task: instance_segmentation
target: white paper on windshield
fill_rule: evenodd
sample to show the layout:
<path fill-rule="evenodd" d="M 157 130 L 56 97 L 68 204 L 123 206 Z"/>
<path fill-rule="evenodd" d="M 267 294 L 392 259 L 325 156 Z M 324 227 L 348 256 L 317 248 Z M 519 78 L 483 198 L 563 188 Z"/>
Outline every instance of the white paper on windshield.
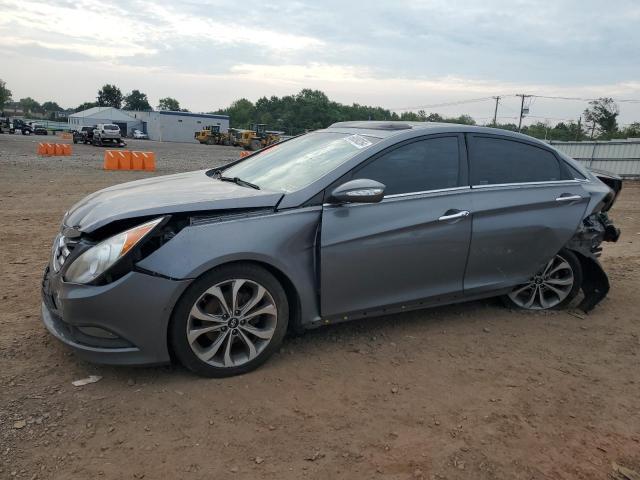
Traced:
<path fill-rule="evenodd" d="M 354 146 L 359 149 L 365 148 L 373 144 L 369 140 L 364 137 L 357 134 L 347 137 L 343 138 L 345 140 Z"/>

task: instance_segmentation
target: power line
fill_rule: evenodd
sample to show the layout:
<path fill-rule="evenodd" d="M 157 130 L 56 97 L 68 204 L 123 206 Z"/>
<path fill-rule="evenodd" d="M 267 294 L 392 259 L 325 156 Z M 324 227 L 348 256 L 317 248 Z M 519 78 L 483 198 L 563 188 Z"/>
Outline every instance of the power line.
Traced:
<path fill-rule="evenodd" d="M 407 107 L 399 108 L 391 108 L 390 111 L 400 111 L 420 109 L 427 109 L 444 107 L 461 105 L 470 103 L 474 103 L 491 100 L 492 100 L 496 97 L 484 97 L 472 99 L 455 101 L 429 105 L 424 105 Z"/>
<path fill-rule="evenodd" d="M 446 102 L 435 104 L 412 106 L 397 108 L 390 108 L 391 111 L 407 111 L 421 109 L 428 109 L 462 105 L 466 104 L 475 103 L 492 100 L 498 100 L 507 97 L 521 97 L 524 95 L 528 98 L 537 98 L 559 100 L 588 102 L 598 100 L 597 98 L 572 97 L 529 94 L 507 94 L 503 95 L 476 98 L 472 99 Z M 640 99 L 619 99 L 613 98 L 613 101 L 619 103 L 640 103 Z"/>
<path fill-rule="evenodd" d="M 548 99 L 564 100 L 575 101 L 582 101 L 587 102 L 591 101 L 598 100 L 598 98 L 593 98 L 571 97 L 555 96 L 533 95 L 529 95 L 532 97 Z M 640 103 L 640 99 L 617 99 L 613 98 L 613 101 L 619 103 Z"/>

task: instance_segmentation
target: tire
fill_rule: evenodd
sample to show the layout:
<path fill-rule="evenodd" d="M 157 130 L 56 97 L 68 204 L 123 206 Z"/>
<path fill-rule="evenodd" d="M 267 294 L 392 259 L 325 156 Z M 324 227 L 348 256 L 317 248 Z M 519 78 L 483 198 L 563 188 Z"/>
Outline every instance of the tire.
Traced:
<path fill-rule="evenodd" d="M 575 254 L 569 250 L 563 249 L 550 260 L 541 271 L 537 272 L 527 283 L 516 286 L 512 292 L 502 297 L 504 304 L 510 308 L 515 308 L 527 310 L 559 310 L 567 307 L 578 294 L 582 285 L 583 275 L 581 263 Z"/>
<path fill-rule="evenodd" d="M 261 142 L 258 140 L 252 140 L 250 144 L 250 146 L 249 150 L 254 151 L 256 151 L 260 149 L 261 147 Z"/>
<path fill-rule="evenodd" d="M 168 333 L 169 341 L 176 358 L 187 368 L 200 376 L 218 378 L 243 374 L 258 368 L 278 349 L 286 333 L 289 314 L 286 293 L 276 278 L 264 268 L 250 264 L 236 264 L 217 268 L 203 275 L 188 288 L 177 303 L 172 315 Z M 233 301 L 233 293 L 238 290 L 238 308 L 226 314 L 218 295 L 224 296 L 226 306 Z M 206 333 L 198 331 L 204 327 L 212 329 Z M 256 315 L 260 310 L 266 313 Z M 264 289 L 262 296 L 260 288 Z M 227 356 L 226 351 L 232 352 Z"/>

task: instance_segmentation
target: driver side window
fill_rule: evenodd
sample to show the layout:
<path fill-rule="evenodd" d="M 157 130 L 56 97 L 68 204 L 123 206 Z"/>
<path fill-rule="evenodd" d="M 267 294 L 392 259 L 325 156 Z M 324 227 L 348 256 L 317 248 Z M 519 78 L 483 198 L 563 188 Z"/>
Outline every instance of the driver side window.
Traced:
<path fill-rule="evenodd" d="M 353 179 L 359 179 L 364 178 L 378 181 L 386 185 L 385 196 L 389 195 L 420 192 L 450 188 L 459 186 L 459 165 L 460 161 L 458 136 L 447 136 L 420 140 L 401 146 L 383 154 L 358 170 L 353 175 Z"/>

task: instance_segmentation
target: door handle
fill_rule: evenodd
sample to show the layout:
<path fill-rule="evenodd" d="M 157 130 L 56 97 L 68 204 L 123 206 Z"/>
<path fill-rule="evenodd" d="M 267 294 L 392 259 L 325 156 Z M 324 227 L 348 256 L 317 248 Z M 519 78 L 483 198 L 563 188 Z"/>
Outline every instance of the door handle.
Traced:
<path fill-rule="evenodd" d="M 565 196 L 561 195 L 554 200 L 558 202 L 578 201 L 583 199 L 583 197 L 579 195 L 569 195 Z"/>
<path fill-rule="evenodd" d="M 441 221 L 446 221 L 458 219 L 463 218 L 469 215 L 471 213 L 468 211 L 458 211 L 455 213 L 449 213 L 450 211 L 446 212 L 445 211 L 445 215 L 439 217 L 438 220 Z"/>

